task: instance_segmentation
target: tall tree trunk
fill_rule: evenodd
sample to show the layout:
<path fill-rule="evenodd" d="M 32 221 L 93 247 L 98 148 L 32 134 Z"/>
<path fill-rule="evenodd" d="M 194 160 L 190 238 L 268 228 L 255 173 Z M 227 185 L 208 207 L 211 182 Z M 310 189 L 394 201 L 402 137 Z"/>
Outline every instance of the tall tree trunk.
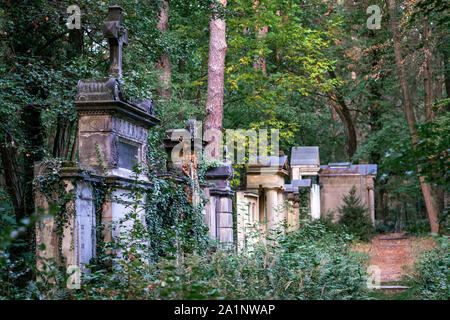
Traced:
<path fill-rule="evenodd" d="M 160 87 L 159 85 L 158 93 L 161 98 L 167 101 L 170 100 L 172 94 L 170 85 L 171 83 L 171 63 L 169 53 L 165 52 L 161 54 L 161 55 L 156 65 L 156 69 L 160 72 L 159 79 Z M 168 28 L 169 6 L 168 2 L 164 0 L 160 8 L 159 21 L 157 27 L 164 35 L 167 32 Z"/>
<path fill-rule="evenodd" d="M 438 100 L 442 99 L 443 95 L 443 91 L 444 79 L 443 73 L 439 72 L 439 74 L 437 74 L 435 94 L 437 100 Z M 441 61 L 441 55 L 439 51 L 437 51 L 435 57 L 435 62 L 436 70 L 442 70 L 443 68 Z"/>
<path fill-rule="evenodd" d="M 212 17 L 210 23 L 210 40 L 209 49 L 208 72 L 207 97 L 206 104 L 206 110 L 205 129 L 216 129 L 221 131 L 223 126 L 223 108 L 224 86 L 224 73 L 225 57 L 227 48 L 226 39 L 226 24 L 224 19 L 217 17 Z M 218 0 L 225 8 L 226 4 L 226 0 Z"/>
<path fill-rule="evenodd" d="M 351 160 L 356 151 L 357 147 L 357 137 L 356 130 L 352 116 L 350 110 L 345 102 L 344 98 L 341 92 L 337 88 L 334 94 L 330 93 L 328 95 L 334 108 L 339 116 L 344 125 L 345 126 L 348 140 L 348 154 L 349 160 Z M 330 76 L 333 78 L 337 77 L 334 71 L 329 71 Z"/>
<path fill-rule="evenodd" d="M 428 122 L 433 121 L 434 117 L 434 113 L 433 109 L 434 105 L 434 96 L 433 73 L 433 58 L 432 53 L 433 49 L 431 45 L 431 27 L 426 19 L 424 19 L 424 41 L 425 57 L 424 80 L 424 101 L 426 113 L 426 121 Z"/>
<path fill-rule="evenodd" d="M 13 140 L 8 136 L 6 140 L 0 144 L 0 152 L 2 167 L 4 171 L 4 177 L 6 185 L 6 188 L 13 204 L 14 208 L 16 221 L 20 221 L 25 216 L 24 201 L 24 190 L 23 179 L 20 177 L 23 173 L 23 168 L 19 164 L 17 154 L 17 149 L 15 145 Z"/>
<path fill-rule="evenodd" d="M 378 79 L 374 76 L 370 82 L 371 103 L 369 109 L 369 118 L 370 134 L 373 135 L 377 134 L 381 129 L 381 111 L 380 102 L 382 98 L 380 83 L 383 83 L 384 75 L 383 75 Z M 375 207 L 376 213 L 375 211 L 376 218 L 381 220 L 385 218 L 384 209 L 384 195 L 385 191 L 384 188 L 388 178 L 385 178 L 385 180 L 382 184 L 379 180 L 375 189 L 375 200 L 376 202 Z M 375 45 L 370 52 L 371 66 L 371 70 L 377 70 L 380 59 L 380 50 L 379 46 Z M 382 157 L 379 149 L 375 148 L 370 151 L 369 158 L 370 163 L 379 164 Z M 371 40 L 375 42 L 375 34 L 374 30 L 370 30 L 368 35 Z"/>
<path fill-rule="evenodd" d="M 264 76 L 265 75 L 267 74 L 266 63 L 266 57 L 263 55 L 259 56 L 255 56 L 254 68 L 256 71 L 261 70 Z M 261 41 L 265 41 L 263 39 L 265 38 L 268 31 L 268 27 L 266 26 L 261 27 L 263 28 L 258 28 L 258 36 L 257 34 L 258 39 L 261 39 Z"/>
<path fill-rule="evenodd" d="M 261 70 L 264 75 L 266 75 L 266 59 L 264 55 L 260 55 L 262 56 L 255 56 L 254 60 L 254 67 L 255 71 Z M 257 37 L 259 39 L 261 39 L 261 41 L 264 41 L 264 37 L 265 38 L 268 31 L 268 27 L 266 26 L 262 26 L 261 29 L 258 25 L 257 28 L 257 32 L 258 30 Z M 256 12 L 258 15 L 258 11 L 259 1 L 254 1 L 253 8 Z"/>
<path fill-rule="evenodd" d="M 72 115 L 62 113 L 57 115 L 57 126 L 56 131 L 53 138 L 53 144 L 52 155 L 55 157 L 60 158 L 64 160 L 68 160 L 70 156 L 70 151 L 73 147 L 73 145 L 71 147 L 71 141 L 73 130 L 73 128 L 77 121 L 77 119 L 73 119 Z M 67 49 L 67 57 L 74 59 L 82 54 L 83 50 L 84 40 L 84 29 L 74 29 L 70 30 L 68 39 L 69 45 Z M 75 137 L 73 142 L 73 143 L 77 142 Z M 75 131 L 75 135 L 77 134 Z"/>
<path fill-rule="evenodd" d="M 37 161 L 41 161 L 44 153 L 43 150 L 43 138 L 42 134 L 43 130 L 40 116 L 41 112 L 41 107 L 33 104 L 25 105 L 22 114 L 22 119 L 25 125 L 24 130 L 25 145 L 24 160 L 24 196 L 25 216 L 31 216 L 34 212 L 34 192 L 33 188 L 34 172 L 34 163 Z"/>
<path fill-rule="evenodd" d="M 442 50 L 443 58 L 444 76 L 446 93 L 446 97 L 449 98 L 450 96 L 450 57 L 448 53 L 447 48 L 444 48 L 443 52 Z"/>
<path fill-rule="evenodd" d="M 398 24 L 396 14 L 396 5 L 395 0 L 388 0 L 390 19 L 390 25 L 393 38 L 394 52 L 401 89 L 403 100 L 404 111 L 405 111 L 413 145 L 419 141 L 414 128 L 416 121 L 410 97 L 401 52 L 401 48 L 400 37 L 398 29 Z M 421 175 L 420 180 L 421 187 L 425 202 L 429 221 L 430 222 L 431 232 L 435 233 L 439 233 L 438 214 L 438 209 L 437 204 L 433 196 L 431 185 L 427 182 L 425 182 L 425 178 Z"/>
<path fill-rule="evenodd" d="M 57 118 L 57 128 L 53 144 L 53 156 L 61 159 L 66 160 L 68 156 L 71 149 L 71 145 L 70 144 L 73 128 L 75 121 L 68 119 L 65 115 L 59 114 Z"/>

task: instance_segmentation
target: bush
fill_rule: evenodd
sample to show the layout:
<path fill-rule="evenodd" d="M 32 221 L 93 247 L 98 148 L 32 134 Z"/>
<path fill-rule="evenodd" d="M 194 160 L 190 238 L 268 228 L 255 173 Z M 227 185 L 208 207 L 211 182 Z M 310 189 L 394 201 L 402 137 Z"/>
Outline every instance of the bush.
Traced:
<path fill-rule="evenodd" d="M 356 188 L 353 186 L 349 193 L 343 196 L 343 200 L 344 204 L 342 207 L 338 208 L 338 212 L 341 214 L 339 224 L 346 226 L 348 232 L 352 234 L 360 240 L 365 241 L 369 241 L 374 233 L 374 228 L 372 222 L 367 213 L 367 208 L 362 205 L 360 199 L 356 195 Z"/>
<path fill-rule="evenodd" d="M 430 226 L 429 220 L 427 219 L 414 219 L 416 220 L 409 221 L 406 223 L 405 230 L 409 235 L 429 235 L 431 231 Z"/>
<path fill-rule="evenodd" d="M 417 299 L 436 300 L 450 300 L 450 240 L 448 236 L 445 236 L 439 239 L 440 243 L 440 246 L 423 252 L 419 257 L 419 258 L 415 265 L 415 273 L 410 279 L 411 290 L 413 294 Z"/>
<path fill-rule="evenodd" d="M 115 263 L 121 266 L 121 270 L 99 270 L 86 276 L 84 286 L 74 296 L 79 299 L 113 299 L 117 298 L 140 299 L 354 299 L 366 299 L 366 277 L 361 271 L 365 261 L 365 256 L 351 251 L 347 243 L 353 239 L 350 235 L 333 232 L 319 221 L 302 220 L 300 230 L 285 234 L 277 233 L 275 242 L 261 243 L 249 252 L 244 250 L 239 252 L 220 250 L 206 254 L 191 253 L 167 255 L 156 263 L 148 264 L 126 255 L 121 259 L 116 257 Z M 134 252 L 128 247 L 127 252 Z"/>

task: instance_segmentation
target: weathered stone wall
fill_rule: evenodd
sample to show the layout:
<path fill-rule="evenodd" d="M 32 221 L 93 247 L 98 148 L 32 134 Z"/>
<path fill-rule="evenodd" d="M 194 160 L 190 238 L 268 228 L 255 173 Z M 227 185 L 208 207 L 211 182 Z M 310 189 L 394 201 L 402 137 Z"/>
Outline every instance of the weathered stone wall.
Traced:
<path fill-rule="evenodd" d="M 357 191 L 356 194 L 361 199 L 361 203 L 368 207 L 372 220 L 374 219 L 371 214 L 374 209 L 374 203 L 370 199 L 370 190 L 373 189 L 373 182 L 374 176 L 355 175 L 322 175 L 320 178 L 322 185 L 321 192 L 321 215 L 323 216 L 330 211 L 334 212 L 334 221 L 339 221 L 338 207 L 343 205 L 342 197 L 348 193 L 354 185 Z"/>
<path fill-rule="evenodd" d="M 223 243 L 227 246 L 231 246 L 234 242 L 233 227 L 233 208 L 232 203 L 234 195 L 234 191 L 231 190 L 230 183 L 234 173 L 233 168 L 229 165 L 213 168 L 206 173 L 206 178 L 210 186 L 204 190 L 208 202 L 205 208 L 205 214 L 204 221 L 208 227 L 211 238 Z"/>
<path fill-rule="evenodd" d="M 50 211 L 50 205 L 45 195 L 38 191 L 36 195 L 35 202 L 36 209 L 40 212 L 41 218 L 36 225 L 36 244 L 38 257 L 46 259 L 53 259 L 59 263 L 64 262 L 66 266 L 75 265 L 81 267 L 89 263 L 89 261 L 95 254 L 95 217 L 93 197 L 93 189 L 90 183 L 72 178 L 66 178 L 62 180 L 66 185 L 66 193 L 73 192 L 74 196 L 65 206 L 65 214 L 67 214 L 68 221 L 64 224 L 62 233 L 57 232 L 58 217 L 54 217 L 57 212 Z M 38 268 L 42 268 L 43 260 L 38 258 L 37 263 Z M 59 242 L 61 242 L 61 248 L 59 248 Z M 41 245 L 45 246 L 41 250 Z"/>

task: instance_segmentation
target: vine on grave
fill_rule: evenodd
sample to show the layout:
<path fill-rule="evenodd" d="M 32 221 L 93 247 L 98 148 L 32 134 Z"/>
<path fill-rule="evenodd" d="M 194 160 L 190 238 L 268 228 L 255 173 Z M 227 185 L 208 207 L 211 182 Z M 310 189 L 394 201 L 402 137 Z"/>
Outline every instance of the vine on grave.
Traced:
<path fill-rule="evenodd" d="M 49 213 L 54 216 L 55 228 L 54 230 L 57 236 L 58 246 L 58 255 L 61 260 L 61 265 L 64 265 L 65 258 L 62 253 L 62 244 L 64 228 L 70 220 L 75 215 L 74 202 L 76 194 L 74 189 L 67 191 L 67 185 L 63 180 L 60 173 L 62 166 L 62 161 L 54 159 L 43 163 L 45 167 L 44 174 L 38 175 L 33 182 L 35 190 L 44 196 L 49 206 Z"/>
<path fill-rule="evenodd" d="M 94 259 L 97 264 L 103 262 L 106 254 L 104 247 L 104 235 L 105 227 L 103 223 L 103 211 L 108 195 L 110 195 L 111 191 L 107 184 L 102 181 L 92 183 L 93 191 L 93 197 L 95 218 L 96 226 L 95 230 L 96 234 L 96 255 Z"/>
<path fill-rule="evenodd" d="M 308 188 L 299 188 L 299 212 L 300 218 L 305 218 L 310 216 L 309 213 L 308 203 L 309 199 L 310 191 Z"/>

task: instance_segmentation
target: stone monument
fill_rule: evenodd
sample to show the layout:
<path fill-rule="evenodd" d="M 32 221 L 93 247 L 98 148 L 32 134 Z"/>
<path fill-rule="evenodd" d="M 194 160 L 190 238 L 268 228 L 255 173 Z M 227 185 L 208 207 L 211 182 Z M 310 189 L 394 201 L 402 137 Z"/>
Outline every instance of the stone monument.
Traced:
<path fill-rule="evenodd" d="M 142 102 L 132 98 L 128 99 L 120 86 L 120 78 L 122 74 L 122 47 L 127 44 L 127 33 L 122 24 L 122 8 L 118 6 L 111 6 L 103 30 L 110 47 L 110 78 L 79 80 L 75 105 L 78 115 L 78 151 L 79 165 L 63 166 L 60 176 L 66 185 L 67 191 L 72 190 L 75 196 L 67 206 L 73 209 L 73 214 L 64 228 L 64 233 L 58 236 L 55 232 L 55 218 L 50 216 L 37 224 L 37 248 L 44 243 L 45 249 L 38 249 L 38 254 L 43 257 L 54 258 L 60 262 L 63 255 L 65 264 L 80 266 L 87 264 L 95 254 L 96 240 L 94 231 L 96 220 L 94 209 L 94 184 L 101 181 L 110 191 L 102 207 L 100 220 L 105 223 L 118 221 L 124 217 L 128 210 L 126 204 L 131 185 L 137 179 L 142 186 L 150 188 L 148 181 L 144 174 L 136 177 L 133 171 L 133 165 L 146 163 L 148 129 L 161 121 L 153 115 L 153 104 L 151 100 Z M 42 194 L 36 194 L 36 208 L 49 208 L 48 199 Z M 36 165 L 36 175 L 45 174 L 45 168 L 40 165 Z M 104 234 L 106 240 L 112 240 L 113 234 L 109 231 Z"/>

